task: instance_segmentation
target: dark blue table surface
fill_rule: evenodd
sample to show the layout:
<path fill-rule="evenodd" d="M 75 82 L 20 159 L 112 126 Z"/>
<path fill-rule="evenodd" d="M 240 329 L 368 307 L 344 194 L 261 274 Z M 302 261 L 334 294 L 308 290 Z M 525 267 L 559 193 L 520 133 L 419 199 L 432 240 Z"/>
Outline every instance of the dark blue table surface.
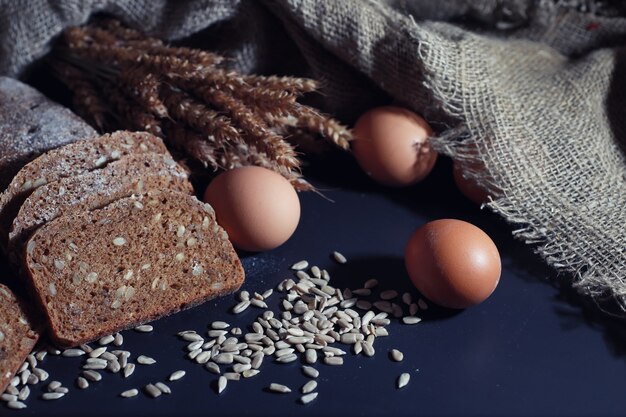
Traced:
<path fill-rule="evenodd" d="M 492 236 L 501 253 L 503 265 L 501 281 L 493 296 L 481 305 L 460 312 L 432 307 L 423 314 L 424 322 L 411 327 L 394 321 L 388 328 L 391 336 L 378 338 L 374 358 L 348 355 L 343 366 L 316 365 L 320 372 L 317 400 L 306 406 L 298 404 L 298 388 L 308 380 L 300 372 L 300 363 L 281 365 L 265 362 L 258 376 L 230 384 L 220 396 L 215 391 L 216 376 L 185 358 L 185 345 L 174 333 L 191 328 L 203 334 L 211 321 L 222 320 L 243 328 L 262 312 L 253 308 L 238 316 L 229 313 L 236 300 L 232 295 L 155 322 L 153 334 L 124 331 L 124 349 L 154 357 L 158 364 L 139 367 L 129 379 L 105 372 L 103 380 L 82 391 L 74 387 L 65 398 L 48 403 L 38 399 L 44 389 L 43 383 L 34 388 L 26 410 L 12 411 L 0 405 L 0 415 L 110 416 L 163 415 L 364 415 L 481 415 L 566 415 L 571 416 L 626 415 L 626 374 L 624 325 L 588 307 L 566 286 L 553 284 L 568 277 L 558 277 L 533 254 L 531 249 L 511 238 L 511 227 L 489 212 L 480 210 L 456 191 L 451 178 L 449 161 L 440 160 L 434 173 L 424 183 L 402 190 L 386 189 L 369 182 L 347 157 L 314 161 L 307 174 L 328 199 L 313 193 L 300 194 L 303 215 L 295 235 L 284 246 L 269 252 L 242 256 L 247 276 L 243 289 L 262 292 L 293 275 L 288 266 L 301 258 L 328 270 L 336 287 L 360 288 L 367 278 L 377 278 L 384 289 L 411 290 L 402 259 L 405 242 L 417 227 L 430 220 L 447 217 L 460 218 L 476 224 Z M 179 368 L 188 372 L 182 380 L 169 383 L 173 394 L 152 399 L 142 394 L 129 400 L 118 397 L 120 391 L 162 380 Z M 72 388 L 82 360 L 47 356 L 42 366 L 57 380 Z M 295 391 L 286 395 L 271 394 L 265 389 L 272 381 L 288 385 Z M 397 390 L 394 383 L 401 372 L 411 373 L 411 382 L 405 389 Z M 391 362 L 387 352 L 394 347 L 404 352 L 406 358 L 400 363 Z M 336 264 L 328 255 L 334 250 L 340 250 L 350 261 L 344 265 Z M 278 313 L 280 296 L 277 292 L 269 299 L 270 308 Z"/>

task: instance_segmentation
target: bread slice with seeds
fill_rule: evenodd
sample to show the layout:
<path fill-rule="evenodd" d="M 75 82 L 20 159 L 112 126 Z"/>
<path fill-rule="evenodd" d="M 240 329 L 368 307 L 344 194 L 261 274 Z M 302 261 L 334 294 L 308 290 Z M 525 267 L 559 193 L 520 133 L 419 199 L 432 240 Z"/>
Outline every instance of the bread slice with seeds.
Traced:
<path fill-rule="evenodd" d="M 28 355 L 33 349 L 39 337 L 38 333 L 32 327 L 19 300 L 15 296 L 8 287 L 0 284 L 0 393 L 4 392 L 11 379 L 22 365 Z"/>
<path fill-rule="evenodd" d="M 123 157 L 101 169 L 70 177 L 66 177 L 37 188 L 24 202 L 15 218 L 9 235 L 8 252 L 15 261 L 19 260 L 21 246 L 37 228 L 57 217 L 72 211 L 92 210 L 109 204 L 118 199 L 151 190 L 171 190 L 191 194 L 193 190 L 186 171 L 173 160 L 169 154 L 141 153 Z"/>
<path fill-rule="evenodd" d="M 0 245 L 3 249 L 7 249 L 8 234 L 13 220 L 17 214 L 22 203 L 36 188 L 61 178 L 68 177 L 101 168 L 110 162 L 121 158 L 126 155 L 151 152 L 156 153 L 166 153 L 167 150 L 161 139 L 144 132 L 134 132 L 120 131 L 91 139 L 76 142 L 51 150 L 35 159 L 26 165 L 18 172 L 4 192 L 0 196 Z"/>
<path fill-rule="evenodd" d="M 55 219 L 37 230 L 25 246 L 25 269 L 48 321 L 50 333 L 55 342 L 64 347 L 81 344 L 198 304 L 215 297 L 236 291 L 243 283 L 244 274 L 240 261 L 231 244 L 226 233 L 216 222 L 213 210 L 210 206 L 187 194 L 161 191 L 121 199 L 103 208 L 89 212 L 75 212 Z"/>

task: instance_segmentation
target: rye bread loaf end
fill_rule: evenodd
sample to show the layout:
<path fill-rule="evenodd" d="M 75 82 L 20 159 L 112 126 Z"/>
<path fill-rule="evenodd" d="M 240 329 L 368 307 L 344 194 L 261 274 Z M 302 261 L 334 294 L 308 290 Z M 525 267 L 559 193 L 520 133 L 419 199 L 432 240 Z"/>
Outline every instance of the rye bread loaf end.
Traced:
<path fill-rule="evenodd" d="M 188 173 L 167 154 L 147 153 L 140 153 L 122 157 L 101 169 L 70 177 L 63 178 L 39 187 L 25 200 L 13 222 L 9 236 L 8 251 L 13 261 L 19 261 L 20 252 L 24 242 L 30 237 L 35 230 L 50 220 L 73 211 L 78 212 L 100 208 L 121 198 L 143 193 L 150 190 L 169 190 L 192 194 L 194 189 L 188 179 Z"/>
<path fill-rule="evenodd" d="M 5 191 L 0 196 L 0 246 L 6 250 L 9 231 L 14 218 L 17 214 L 22 203 L 36 188 L 58 179 L 80 174 L 104 167 L 105 165 L 126 155 L 151 152 L 158 153 L 168 153 L 162 140 L 148 133 L 120 131 L 83 141 L 75 142 L 47 152 L 26 165 L 16 174 Z"/>
<path fill-rule="evenodd" d="M 88 124 L 68 109 L 52 101 L 33 88 L 15 79 L 0 76 L 0 190 L 4 190 L 21 167 L 41 154 L 51 149 L 97 135 L 96 131 L 91 128 Z"/>
<path fill-rule="evenodd" d="M 174 192 L 150 192 L 140 196 L 121 199 L 103 208 L 89 212 L 73 213 L 53 220 L 37 230 L 25 246 L 24 259 L 25 269 L 47 318 L 52 339 L 62 347 L 77 345 L 157 318 L 237 290 L 243 282 L 244 274 L 240 261 L 231 244 L 225 231 L 216 223 L 213 208 L 192 196 Z"/>
<path fill-rule="evenodd" d="M 9 382 L 22 365 L 24 361 L 35 345 L 39 337 L 38 333 L 34 330 L 29 322 L 24 310 L 19 301 L 7 286 L 0 284 L 0 393 L 3 393 Z"/>

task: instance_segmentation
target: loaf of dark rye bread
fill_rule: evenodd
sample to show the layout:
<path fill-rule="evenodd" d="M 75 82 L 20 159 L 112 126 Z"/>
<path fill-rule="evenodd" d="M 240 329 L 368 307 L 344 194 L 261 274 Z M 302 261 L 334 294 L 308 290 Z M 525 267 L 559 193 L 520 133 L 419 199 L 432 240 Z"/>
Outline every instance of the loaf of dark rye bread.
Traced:
<path fill-rule="evenodd" d="M 15 79 L 0 76 L 0 190 L 4 190 L 17 172 L 27 163 L 48 150 L 70 143 L 87 138 L 97 136 L 96 132 L 85 122 L 68 109 L 52 101 L 33 88 Z"/>
<path fill-rule="evenodd" d="M 77 345 L 157 318 L 237 290 L 243 282 L 244 274 L 241 264 L 224 230 L 216 223 L 213 208 L 192 196 L 174 192 L 150 192 L 140 196 L 121 199 L 103 208 L 89 212 L 75 212 L 55 219 L 38 229 L 25 246 L 24 261 L 25 269 L 49 323 L 51 338 L 62 347 Z"/>
<path fill-rule="evenodd" d="M 5 191 L 0 196 L 0 245 L 3 249 L 7 250 L 8 236 L 11 225 L 23 202 L 35 189 L 49 182 L 87 172 L 104 167 L 105 165 L 126 155 L 151 152 L 158 153 L 168 153 L 162 140 L 148 133 L 120 131 L 84 141 L 75 142 L 47 152 L 26 165 L 17 173 Z"/>
<path fill-rule="evenodd" d="M 38 333 L 32 327 L 19 300 L 15 296 L 8 287 L 0 284 L 0 393 L 3 393 L 9 382 L 22 365 L 28 355 L 33 349 L 39 337 Z"/>
<path fill-rule="evenodd" d="M 25 200 L 13 222 L 9 236 L 8 251 L 13 260 L 19 261 L 20 251 L 24 243 L 35 230 L 50 220 L 73 211 L 84 211 L 100 208 L 121 198 L 143 193 L 150 190 L 169 190 L 192 194 L 194 189 L 188 179 L 188 173 L 167 154 L 147 153 L 124 156 L 101 169 L 70 177 L 63 178 L 39 187 Z"/>

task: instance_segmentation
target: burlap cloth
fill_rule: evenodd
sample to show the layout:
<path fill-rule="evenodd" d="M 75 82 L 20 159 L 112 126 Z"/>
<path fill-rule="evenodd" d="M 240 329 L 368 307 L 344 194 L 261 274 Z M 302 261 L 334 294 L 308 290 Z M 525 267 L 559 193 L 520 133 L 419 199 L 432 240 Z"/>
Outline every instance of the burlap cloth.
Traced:
<path fill-rule="evenodd" d="M 94 12 L 107 12 L 136 27 L 165 38 L 180 39 L 207 28 L 205 42 L 229 54 L 239 70 L 260 72 L 287 71 L 286 64 L 300 58 L 312 75 L 325 82 L 324 108 L 348 121 L 363 110 L 390 97 L 424 115 L 441 134 L 433 140 L 438 150 L 465 164 L 470 175 L 499 196 L 486 206 L 514 225 L 514 236 L 534 246 L 547 263 L 571 276 L 574 286 L 595 300 L 614 301 L 626 311 L 626 162 L 624 156 L 626 108 L 626 15 L 622 1 L 488 0 L 473 1 L 445 0 L 382 1 L 362 0 L 173 1 L 127 0 L 26 1 L 0 0 L 0 73 L 21 76 L 28 66 L 47 52 L 51 41 L 67 26 L 84 23 Z"/>

